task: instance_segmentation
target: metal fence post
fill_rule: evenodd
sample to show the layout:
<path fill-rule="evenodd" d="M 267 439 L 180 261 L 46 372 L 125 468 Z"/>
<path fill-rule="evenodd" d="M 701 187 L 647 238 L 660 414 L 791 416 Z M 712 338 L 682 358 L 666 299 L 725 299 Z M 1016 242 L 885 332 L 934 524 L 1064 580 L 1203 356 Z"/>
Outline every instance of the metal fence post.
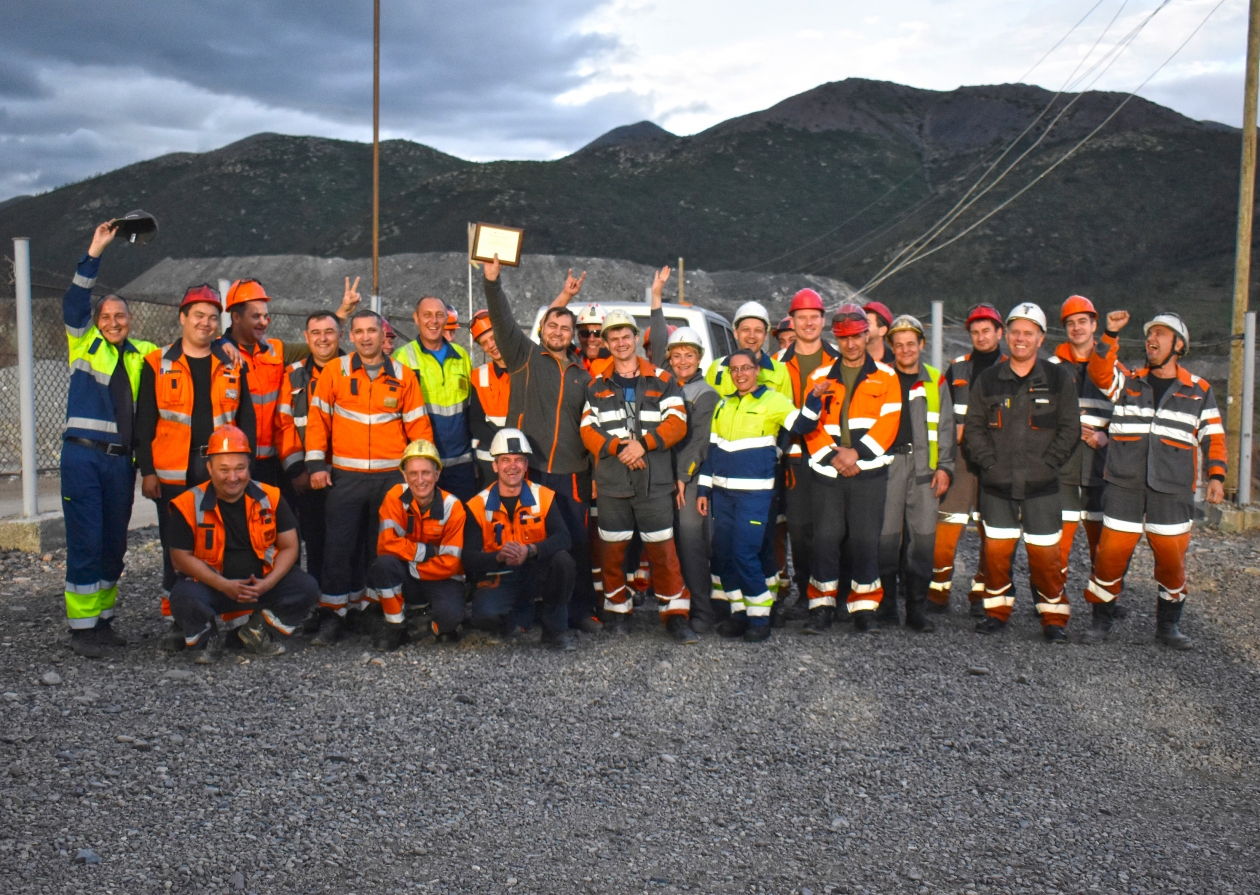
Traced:
<path fill-rule="evenodd" d="M 1242 393 L 1242 410 L 1240 440 L 1240 455 L 1238 475 L 1237 505 L 1245 507 L 1251 504 L 1251 477 L 1255 373 L 1256 331 L 1256 312 L 1250 311 L 1245 314 L 1244 331 L 1244 347 Z"/>
<path fill-rule="evenodd" d="M 931 363 L 938 371 L 942 369 L 943 361 L 943 301 L 931 301 Z"/>
<path fill-rule="evenodd" d="M 14 239 L 15 296 L 16 312 L 21 445 L 23 516 L 32 517 L 38 515 L 37 486 L 36 425 L 34 395 L 34 359 L 31 280 L 30 271 L 30 238 L 19 237 Z"/>

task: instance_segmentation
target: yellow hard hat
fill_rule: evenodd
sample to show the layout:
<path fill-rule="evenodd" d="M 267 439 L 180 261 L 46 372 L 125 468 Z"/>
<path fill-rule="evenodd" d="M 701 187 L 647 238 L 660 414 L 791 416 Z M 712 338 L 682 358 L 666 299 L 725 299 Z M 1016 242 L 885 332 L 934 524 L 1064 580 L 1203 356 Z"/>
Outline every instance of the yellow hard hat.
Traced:
<path fill-rule="evenodd" d="M 408 460 L 419 457 L 431 460 L 436 466 L 439 471 L 443 468 L 437 449 L 434 444 L 424 439 L 418 439 L 409 443 L 405 449 L 399 464 L 399 469 L 404 469 Z"/>

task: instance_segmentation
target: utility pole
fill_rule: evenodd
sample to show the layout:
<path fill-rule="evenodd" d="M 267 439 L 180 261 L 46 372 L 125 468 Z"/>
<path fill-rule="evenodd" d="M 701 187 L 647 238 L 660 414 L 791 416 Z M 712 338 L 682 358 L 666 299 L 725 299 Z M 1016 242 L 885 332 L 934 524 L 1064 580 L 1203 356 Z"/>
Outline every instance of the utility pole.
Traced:
<path fill-rule="evenodd" d="M 381 307 L 379 281 L 379 112 L 380 90 L 380 0 L 374 0 L 373 112 L 372 211 L 372 291 L 371 302 L 373 310 L 380 314 Z"/>
<path fill-rule="evenodd" d="M 1250 0 L 1242 136 L 1242 148 L 1232 329 L 1235 339 L 1231 344 L 1227 425 L 1227 441 L 1230 454 L 1226 489 L 1232 496 L 1237 494 L 1240 475 L 1250 476 L 1251 470 L 1241 470 L 1242 396 L 1244 365 L 1244 345 L 1240 338 L 1243 334 L 1249 304 L 1251 251 L 1257 148 L 1257 114 L 1258 68 L 1260 64 L 1260 0 Z"/>
<path fill-rule="evenodd" d="M 678 301 L 679 305 L 685 305 L 684 266 L 684 258 L 679 255 L 678 264 Z"/>

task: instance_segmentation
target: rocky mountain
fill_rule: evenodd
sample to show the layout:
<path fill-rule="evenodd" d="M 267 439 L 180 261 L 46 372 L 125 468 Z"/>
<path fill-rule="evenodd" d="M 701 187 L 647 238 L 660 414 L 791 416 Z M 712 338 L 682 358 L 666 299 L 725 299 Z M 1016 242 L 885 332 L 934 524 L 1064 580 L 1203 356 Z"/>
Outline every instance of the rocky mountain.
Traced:
<path fill-rule="evenodd" d="M 467 221 L 483 220 L 523 226 L 526 253 L 617 258 L 654 266 L 686 256 L 688 270 L 817 274 L 861 286 L 906 244 L 948 211 L 1008 144 L 1050 107 L 1002 163 L 1029 154 L 945 232 L 948 239 L 1024 188 L 1109 116 L 1124 97 L 1103 92 L 1061 97 L 1024 85 L 965 87 L 947 93 L 854 79 L 820 86 L 760 112 L 732 119 L 691 137 L 677 137 L 647 121 L 616 129 L 563 159 L 547 162 L 468 163 L 417 144 L 393 140 L 382 145 L 382 254 L 464 251 Z M 955 316 L 980 299 L 1006 306 L 1028 298 L 1054 307 L 1071 292 L 1083 292 L 1107 308 L 1123 305 L 1142 315 L 1158 307 L 1179 309 L 1203 340 L 1228 331 L 1240 142 L 1238 131 L 1134 99 L 1067 161 L 968 235 L 890 278 L 870 293 L 895 307 L 919 310 L 938 297 Z M 120 285 L 162 259 L 285 254 L 354 258 L 370 254 L 370 146 L 329 140 L 261 134 L 211 153 L 169 155 L 0 207 L 0 237 L 31 235 L 36 266 L 66 274 L 94 222 L 139 206 L 157 214 L 163 227 L 159 242 L 114 254 L 109 277 Z"/>

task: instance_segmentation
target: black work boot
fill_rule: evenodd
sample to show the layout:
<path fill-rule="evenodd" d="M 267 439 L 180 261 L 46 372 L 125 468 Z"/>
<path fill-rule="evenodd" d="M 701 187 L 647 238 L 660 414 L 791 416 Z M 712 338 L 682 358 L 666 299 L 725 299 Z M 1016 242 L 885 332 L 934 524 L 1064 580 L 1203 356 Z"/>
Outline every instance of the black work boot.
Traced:
<path fill-rule="evenodd" d="M 743 635 L 748 626 L 746 613 L 731 613 L 730 617 L 726 619 L 717 625 L 717 631 L 720 636 L 727 637 L 739 637 Z"/>
<path fill-rule="evenodd" d="M 669 617 L 666 623 L 666 630 L 674 640 L 682 644 L 693 644 L 699 642 L 699 637 L 691 627 L 687 616 L 675 615 Z"/>
<path fill-rule="evenodd" d="M 253 655 L 267 657 L 283 655 L 287 650 L 283 645 L 273 641 L 269 627 L 261 611 L 255 611 L 251 616 L 247 624 L 238 630 L 238 635 L 241 643 L 245 650 Z"/>
<path fill-rule="evenodd" d="M 159 641 L 159 649 L 168 653 L 176 653 L 184 650 L 186 646 L 183 629 L 177 621 L 172 620 L 171 625 Z"/>
<path fill-rule="evenodd" d="M 578 649 L 576 634 L 572 630 L 558 631 L 544 629 L 540 642 L 558 651 L 574 651 Z"/>
<path fill-rule="evenodd" d="M 800 633 L 807 635 L 820 635 L 830 628 L 833 622 L 834 608 L 829 606 L 820 606 L 809 610 L 807 620 Z"/>
<path fill-rule="evenodd" d="M 632 622 L 630 613 L 623 613 L 609 612 L 605 617 L 603 624 L 603 630 L 611 634 L 622 635 L 627 636 L 631 634 L 632 626 Z"/>
<path fill-rule="evenodd" d="M 895 585 L 897 580 L 893 580 L 894 587 L 885 588 L 879 607 L 874 612 L 874 618 L 881 626 L 896 627 L 900 625 L 900 615 L 898 607 L 898 596 Z"/>
<path fill-rule="evenodd" d="M 746 642 L 764 642 L 770 638 L 772 631 L 772 627 L 767 624 L 763 624 L 757 625 L 749 624 L 742 635 L 742 639 Z"/>
<path fill-rule="evenodd" d="M 1193 641 L 1179 630 L 1179 623 L 1184 603 L 1180 602 L 1175 603 L 1159 598 L 1157 605 L 1157 627 L 1156 638 L 1166 646 L 1176 650 L 1188 650 L 1193 649 Z"/>
<path fill-rule="evenodd" d="M 1058 625 L 1048 624 L 1043 626 L 1042 631 L 1043 638 L 1048 644 L 1067 644 L 1067 637 L 1065 627 Z"/>
<path fill-rule="evenodd" d="M 213 627 L 203 635 L 198 645 L 194 650 L 195 654 L 194 663 L 200 665 L 212 665 L 218 662 L 222 654 L 223 644 L 222 636 L 217 627 Z"/>
<path fill-rule="evenodd" d="M 1092 617 L 1090 627 L 1083 633 L 1082 642 L 1089 644 L 1098 644 L 1104 642 L 1113 631 L 1116 617 L 1116 606 L 1114 602 L 1092 603 Z"/>
<path fill-rule="evenodd" d="M 978 599 L 969 599 L 969 616 L 978 619 L 986 617 L 983 601 L 983 595 Z"/>
<path fill-rule="evenodd" d="M 1120 603 L 1118 597 L 1111 604 L 1114 608 L 1114 618 L 1118 620 L 1122 620 L 1128 617 L 1131 612 L 1127 606 Z"/>
<path fill-rule="evenodd" d="M 372 648 L 377 651 L 384 652 L 391 652 L 396 650 L 403 644 L 406 632 L 403 623 L 386 623 L 383 628 L 376 633 L 372 642 Z"/>
<path fill-rule="evenodd" d="M 783 628 L 786 624 L 786 607 L 781 599 L 776 599 L 772 605 L 770 615 L 770 626 L 776 628 Z"/>
<path fill-rule="evenodd" d="M 323 610 L 324 614 L 317 632 L 310 642 L 315 646 L 331 646 L 338 642 L 342 635 L 345 623 L 343 618 L 333 610 Z"/>
<path fill-rule="evenodd" d="M 939 602 L 929 599 L 926 603 L 925 608 L 928 613 L 935 614 L 947 614 L 950 610 L 950 606 L 947 595 L 947 602 Z"/>
<path fill-rule="evenodd" d="M 103 646 L 110 647 L 123 647 L 127 645 L 127 639 L 112 629 L 112 619 L 99 619 L 93 631 L 96 640 Z"/>
<path fill-rule="evenodd" d="M 977 623 L 974 630 L 978 634 L 989 635 L 999 633 L 1006 629 L 1007 623 L 991 616 L 986 616 L 984 619 Z"/>
<path fill-rule="evenodd" d="M 935 625 L 927 615 L 927 609 L 930 604 L 926 597 L 919 595 L 914 595 L 907 598 L 905 623 L 907 628 L 922 633 L 928 633 L 935 630 Z"/>
<path fill-rule="evenodd" d="M 859 634 L 874 634 L 880 632 L 880 627 L 875 617 L 875 611 L 871 610 L 861 610 L 859 611 L 850 613 L 854 624 L 854 633 Z"/>
<path fill-rule="evenodd" d="M 71 631 L 69 646 L 73 653 L 81 657 L 93 659 L 99 659 L 104 657 L 104 650 L 102 645 L 95 635 L 95 629 L 76 629 Z"/>

